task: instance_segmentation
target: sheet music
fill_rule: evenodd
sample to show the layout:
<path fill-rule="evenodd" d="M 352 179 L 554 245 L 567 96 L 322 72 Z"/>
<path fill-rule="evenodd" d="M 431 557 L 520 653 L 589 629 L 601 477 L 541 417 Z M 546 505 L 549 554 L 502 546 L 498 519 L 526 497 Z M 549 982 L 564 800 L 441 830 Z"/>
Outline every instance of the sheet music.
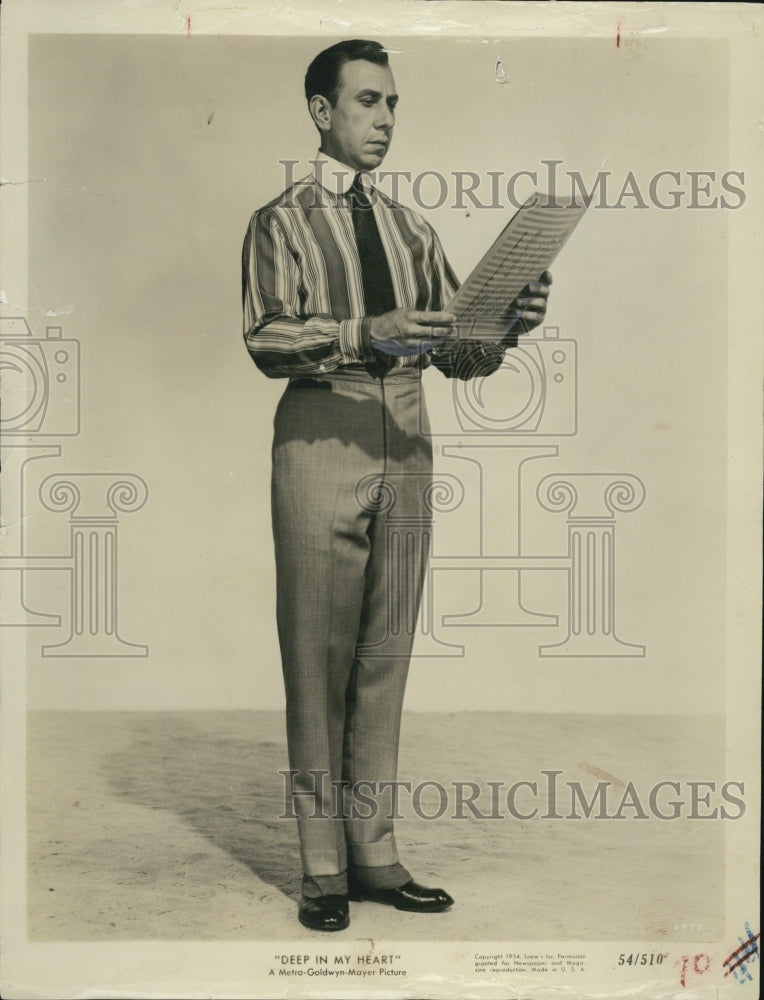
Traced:
<path fill-rule="evenodd" d="M 535 192 L 519 209 L 446 307 L 447 311 L 454 313 L 459 321 L 459 338 L 501 339 L 511 327 L 513 320 L 511 304 L 528 282 L 536 280 L 552 263 L 580 220 L 587 205 L 569 198 L 550 197 L 547 193 Z"/>

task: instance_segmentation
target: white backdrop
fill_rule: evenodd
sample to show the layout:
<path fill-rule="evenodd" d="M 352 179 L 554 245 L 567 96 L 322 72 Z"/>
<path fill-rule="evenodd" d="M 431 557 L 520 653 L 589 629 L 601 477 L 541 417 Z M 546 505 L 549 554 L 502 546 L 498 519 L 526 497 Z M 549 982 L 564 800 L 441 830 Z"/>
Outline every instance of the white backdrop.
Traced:
<path fill-rule="evenodd" d="M 282 159 L 308 160 L 317 145 L 302 94 L 303 71 L 317 50 L 339 39 L 123 35 L 34 36 L 29 59 L 29 323 L 38 339 L 52 323 L 80 342 L 82 427 L 63 444 L 62 455 L 28 464 L 23 517 L 27 553 L 68 553 L 67 515 L 42 508 L 37 485 L 54 472 L 134 472 L 150 487 L 148 504 L 119 521 L 119 632 L 126 641 L 148 645 L 147 657 L 50 658 L 39 649 L 68 635 L 69 571 L 27 574 L 25 601 L 34 611 L 61 614 L 63 627 L 28 630 L 28 684 L 30 708 L 277 708 L 283 703 L 275 623 L 269 492 L 271 420 L 283 383 L 266 380 L 249 360 L 241 338 L 239 253 L 249 215 L 283 188 Z M 541 658 L 537 647 L 564 640 L 568 613 L 565 571 L 529 573 L 522 579 L 525 605 L 559 617 L 559 627 L 440 628 L 443 640 L 464 645 L 464 656 L 414 657 L 406 708 L 419 710 L 498 709 L 586 712 L 704 713 L 722 709 L 725 663 L 726 413 L 727 251 L 728 210 L 688 208 L 691 171 L 716 171 L 716 177 L 737 167 L 727 138 L 727 52 L 725 42 L 630 39 L 460 39 L 386 38 L 401 99 L 395 137 L 385 170 L 538 172 L 538 187 L 545 188 L 545 160 L 560 160 L 559 177 L 576 170 L 591 182 L 599 169 L 611 171 L 611 203 L 632 170 L 646 200 L 650 178 L 660 170 L 679 171 L 684 204 L 671 212 L 626 196 L 619 210 L 592 207 L 556 265 L 548 322 L 578 346 L 577 434 L 514 439 L 514 444 L 557 446 L 559 454 L 530 463 L 519 488 L 509 472 L 486 481 L 484 521 L 495 532 L 520 530 L 522 554 L 556 557 L 567 552 L 565 514 L 542 511 L 534 497 L 538 480 L 552 473 L 630 474 L 645 484 L 645 503 L 617 521 L 617 629 L 622 640 L 646 646 L 644 657 Z M 512 210 L 453 206 L 452 199 L 424 213 L 439 233 L 456 272 L 463 278 Z M 436 554 L 471 554 L 478 513 L 474 468 L 439 454 L 439 469 L 464 478 L 464 516 L 438 518 Z M 480 601 L 476 572 L 439 573 L 436 615 L 467 613 Z M 433 426 L 459 441 L 450 386 L 435 370 L 426 375 Z M 487 552 L 506 554 L 508 538 L 485 537 Z M 500 410 L 502 389 L 485 387 Z M 432 204 L 436 188 L 424 184 L 422 194 Z M 517 578 L 508 572 L 500 585 L 513 589 Z"/>

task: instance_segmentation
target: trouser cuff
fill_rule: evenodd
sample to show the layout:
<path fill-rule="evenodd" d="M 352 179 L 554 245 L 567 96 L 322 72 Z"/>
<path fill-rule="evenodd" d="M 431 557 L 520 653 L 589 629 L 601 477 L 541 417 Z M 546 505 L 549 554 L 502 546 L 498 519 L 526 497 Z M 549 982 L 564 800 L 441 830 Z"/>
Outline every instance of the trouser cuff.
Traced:
<path fill-rule="evenodd" d="M 347 872 L 335 875 L 303 875 L 302 882 L 302 892 L 303 898 L 316 898 L 327 895 L 346 895 L 348 890 Z"/>
<path fill-rule="evenodd" d="M 373 889 L 394 889 L 404 885 L 412 879 L 411 873 L 399 862 L 392 865 L 374 866 L 363 866 L 355 865 L 352 870 L 352 879 L 362 887 Z"/>
<path fill-rule="evenodd" d="M 391 836 L 380 841 L 365 843 L 348 843 L 348 855 L 351 867 L 377 867 L 397 864 L 399 858 L 395 838 Z"/>

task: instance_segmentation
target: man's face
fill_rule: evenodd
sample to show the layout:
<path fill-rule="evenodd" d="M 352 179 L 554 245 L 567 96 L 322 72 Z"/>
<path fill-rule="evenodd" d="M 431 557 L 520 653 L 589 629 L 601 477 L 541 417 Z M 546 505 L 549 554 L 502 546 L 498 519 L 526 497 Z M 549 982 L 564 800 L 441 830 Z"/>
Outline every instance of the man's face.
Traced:
<path fill-rule="evenodd" d="M 365 60 L 353 60 L 341 66 L 339 91 L 336 106 L 330 109 L 330 127 L 323 135 L 322 148 L 327 154 L 357 170 L 374 170 L 380 165 L 386 154 L 392 138 L 395 108 L 398 100 L 393 76 L 389 66 L 381 66 Z"/>

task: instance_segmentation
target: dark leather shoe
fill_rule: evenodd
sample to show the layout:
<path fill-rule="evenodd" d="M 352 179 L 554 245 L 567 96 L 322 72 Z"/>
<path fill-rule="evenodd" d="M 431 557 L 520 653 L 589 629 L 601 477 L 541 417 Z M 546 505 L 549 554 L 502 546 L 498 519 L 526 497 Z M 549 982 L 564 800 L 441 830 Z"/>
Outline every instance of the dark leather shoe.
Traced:
<path fill-rule="evenodd" d="M 329 894 L 314 898 L 303 898 L 298 911 L 298 919 L 305 926 L 313 930 L 326 931 L 336 931 L 346 929 L 349 924 L 349 916 L 348 897 L 340 894 Z"/>
<path fill-rule="evenodd" d="M 452 905 L 454 901 L 451 896 L 442 889 L 424 887 L 411 880 L 400 887 L 389 889 L 363 887 L 356 882 L 352 882 L 349 891 L 349 899 L 353 901 L 372 901 L 394 906 L 396 909 L 415 912 L 438 912 L 446 909 Z"/>

